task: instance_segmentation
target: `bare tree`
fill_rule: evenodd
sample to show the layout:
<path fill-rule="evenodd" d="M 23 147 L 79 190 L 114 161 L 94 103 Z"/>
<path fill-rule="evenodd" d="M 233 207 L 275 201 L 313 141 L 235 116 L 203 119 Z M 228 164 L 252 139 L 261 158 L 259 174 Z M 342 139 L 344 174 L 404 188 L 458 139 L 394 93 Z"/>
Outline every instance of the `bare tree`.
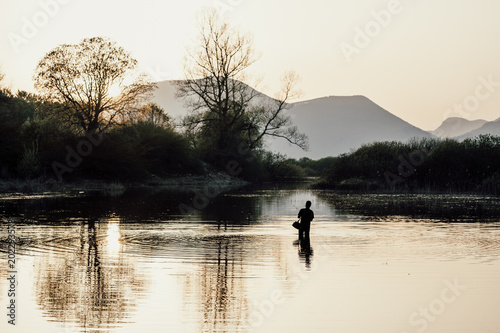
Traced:
<path fill-rule="evenodd" d="M 146 75 L 139 73 L 137 63 L 128 52 L 111 40 L 101 37 L 87 38 L 77 45 L 62 44 L 45 55 L 36 68 L 34 79 L 37 90 L 45 97 L 64 106 L 58 112 L 60 117 L 71 125 L 75 125 L 86 133 L 97 130 L 104 130 L 111 126 L 127 113 L 133 112 L 148 96 L 152 91 L 154 87 Z"/>
<path fill-rule="evenodd" d="M 258 103 L 263 100 L 262 95 L 244 83 L 246 70 L 257 60 L 251 37 L 235 30 L 222 20 L 216 11 L 205 12 L 200 25 L 200 32 L 198 41 L 194 48 L 188 51 L 185 61 L 185 80 L 178 81 L 178 97 L 184 99 L 191 110 L 191 114 L 184 118 L 184 126 L 195 142 L 201 137 L 205 140 L 208 136 L 212 138 L 217 149 L 223 150 L 236 140 L 244 140 L 251 149 L 261 146 L 264 136 L 271 136 L 283 138 L 303 149 L 307 149 L 307 137 L 299 132 L 292 122 L 290 117 L 283 112 L 289 107 L 288 101 L 294 97 L 294 90 L 298 77 L 293 73 L 286 74 L 283 80 L 283 91 L 274 101 L 265 103 Z"/>

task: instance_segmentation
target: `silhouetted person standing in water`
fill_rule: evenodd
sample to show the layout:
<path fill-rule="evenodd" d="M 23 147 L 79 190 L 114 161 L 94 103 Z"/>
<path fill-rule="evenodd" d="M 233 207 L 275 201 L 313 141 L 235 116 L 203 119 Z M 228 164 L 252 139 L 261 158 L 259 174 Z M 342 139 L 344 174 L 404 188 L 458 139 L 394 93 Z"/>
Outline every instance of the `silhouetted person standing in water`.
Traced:
<path fill-rule="evenodd" d="M 299 231 L 299 239 L 303 239 L 304 235 L 306 240 L 309 240 L 310 224 L 311 222 L 314 218 L 314 214 L 312 210 L 310 209 L 311 205 L 311 201 L 307 201 L 306 203 L 306 207 L 300 210 L 297 217 L 301 219 Z"/>

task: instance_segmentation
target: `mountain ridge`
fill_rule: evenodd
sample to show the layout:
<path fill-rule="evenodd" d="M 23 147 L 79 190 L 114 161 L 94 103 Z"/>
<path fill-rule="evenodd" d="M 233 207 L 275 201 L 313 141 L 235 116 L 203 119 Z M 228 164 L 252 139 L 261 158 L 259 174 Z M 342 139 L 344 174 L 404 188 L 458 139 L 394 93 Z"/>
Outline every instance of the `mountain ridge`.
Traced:
<path fill-rule="evenodd" d="M 378 141 L 406 141 L 416 138 L 434 138 L 434 135 L 407 122 L 378 105 L 367 97 L 362 95 L 344 96 L 330 96 L 322 97 L 289 103 L 291 108 L 284 111 L 291 116 L 293 122 L 301 133 L 305 133 L 309 137 L 310 151 L 305 151 L 282 140 L 271 138 L 265 140 L 266 148 L 272 151 L 281 153 L 293 158 L 307 157 L 313 159 L 317 159 L 346 153 L 363 145 Z M 182 101 L 175 97 L 176 89 L 175 85 L 179 80 L 174 81 L 162 81 L 157 83 L 158 88 L 154 91 L 152 101 L 156 103 L 172 116 L 177 118 L 185 115 L 189 112 Z M 273 100 L 273 98 L 259 92 L 259 101 Z"/>
<path fill-rule="evenodd" d="M 467 133 L 478 129 L 488 122 L 488 121 L 482 119 L 472 120 L 468 120 L 463 118 L 457 117 L 450 117 L 445 119 L 441 125 L 435 130 L 430 132 L 438 137 L 443 138 L 453 138 L 461 136 Z"/>
<path fill-rule="evenodd" d="M 311 150 L 307 153 L 286 143 L 271 139 L 268 148 L 277 152 L 284 152 L 289 156 L 294 158 L 307 157 L 314 159 L 346 153 L 363 145 L 378 141 L 406 141 L 416 138 L 433 138 L 433 135 L 401 119 L 378 105 L 366 96 L 356 95 L 352 96 L 328 96 L 292 104 L 292 108 L 288 111 L 299 130 L 309 136 Z"/>

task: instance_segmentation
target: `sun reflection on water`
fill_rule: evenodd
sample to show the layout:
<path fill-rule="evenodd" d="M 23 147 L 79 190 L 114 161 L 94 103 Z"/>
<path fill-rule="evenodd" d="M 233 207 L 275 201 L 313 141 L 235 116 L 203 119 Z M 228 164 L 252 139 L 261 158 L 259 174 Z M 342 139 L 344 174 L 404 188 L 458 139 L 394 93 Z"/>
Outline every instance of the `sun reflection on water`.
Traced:
<path fill-rule="evenodd" d="M 121 250 L 120 233 L 119 224 L 121 219 L 114 217 L 109 219 L 107 224 L 106 245 L 107 253 L 113 257 L 118 257 Z"/>

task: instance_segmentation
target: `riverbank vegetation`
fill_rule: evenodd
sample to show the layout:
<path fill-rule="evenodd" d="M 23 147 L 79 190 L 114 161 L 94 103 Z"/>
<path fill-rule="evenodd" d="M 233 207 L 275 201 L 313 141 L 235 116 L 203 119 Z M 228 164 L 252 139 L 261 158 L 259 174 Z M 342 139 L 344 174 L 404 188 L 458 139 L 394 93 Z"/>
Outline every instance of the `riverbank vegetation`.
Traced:
<path fill-rule="evenodd" d="M 409 143 L 393 142 L 380 142 L 369 144 L 351 152 L 334 158 L 318 183 L 316 187 L 340 190 L 359 191 L 425 191 L 456 192 L 460 193 L 471 192 L 500 194 L 500 137 L 488 135 L 481 136 L 460 141 L 449 139 L 427 139 L 415 140 Z"/>

